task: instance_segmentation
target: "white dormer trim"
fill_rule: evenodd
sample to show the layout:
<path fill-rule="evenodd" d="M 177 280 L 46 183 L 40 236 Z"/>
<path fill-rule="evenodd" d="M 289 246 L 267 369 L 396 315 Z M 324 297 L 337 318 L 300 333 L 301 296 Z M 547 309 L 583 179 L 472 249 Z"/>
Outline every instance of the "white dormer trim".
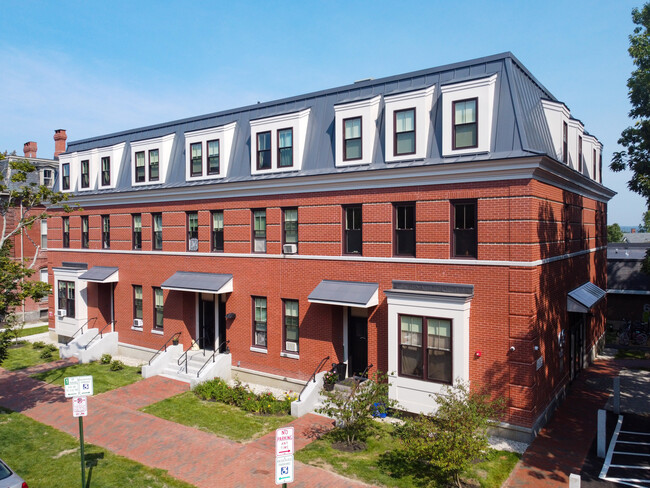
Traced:
<path fill-rule="evenodd" d="M 586 174 L 595 181 L 599 181 L 598 177 L 599 165 L 599 158 L 602 146 L 598 140 L 593 136 L 589 134 L 583 134 L 583 151 L 584 163 L 583 174 Z"/>
<path fill-rule="evenodd" d="M 568 146 L 569 150 L 568 161 L 569 166 L 579 172 L 579 163 L 578 159 L 579 149 L 579 137 L 582 136 L 584 141 L 584 126 L 578 119 L 570 119 L 567 121 L 568 125 Z M 584 142 L 583 143 L 583 159 L 584 157 Z"/>
<path fill-rule="evenodd" d="M 283 172 L 298 171 L 302 169 L 306 138 L 311 107 L 297 112 L 259 119 L 250 121 L 251 174 L 253 175 Z M 286 167 L 279 167 L 278 154 L 278 131 L 285 129 L 292 129 L 293 165 Z M 257 169 L 257 134 L 264 132 L 271 132 L 271 168 L 267 169 Z"/>
<path fill-rule="evenodd" d="M 563 162 L 563 123 L 566 121 L 567 125 L 570 118 L 570 112 L 566 106 L 560 102 L 555 102 L 548 100 L 541 100 L 542 107 L 548 124 L 555 153 L 554 156 L 558 161 Z"/>
<path fill-rule="evenodd" d="M 374 158 L 374 149 L 377 136 L 377 125 L 380 107 L 382 99 L 382 94 L 365 100 L 339 104 L 334 106 L 335 116 L 335 165 L 339 167 L 352 166 L 366 164 L 370 164 Z M 347 119 L 361 116 L 362 159 L 343 161 L 343 150 L 344 136 L 343 121 Z"/>
<path fill-rule="evenodd" d="M 64 192 L 72 192 L 79 193 L 104 189 L 114 189 L 119 177 L 119 173 L 126 143 L 124 142 L 115 145 L 66 154 L 59 155 L 59 188 Z M 101 186 L 101 160 L 105 157 L 110 157 L 110 185 Z M 89 160 L 89 184 L 88 188 L 81 188 L 81 161 Z M 64 164 L 70 164 L 70 188 L 63 191 L 62 178 L 62 168 Z"/>
<path fill-rule="evenodd" d="M 228 124 L 184 133 L 185 137 L 185 171 L 186 181 L 208 180 L 219 179 L 226 177 L 228 173 L 233 144 L 234 134 L 238 122 L 233 122 Z M 219 140 L 219 174 L 207 174 L 207 141 Z M 190 144 L 202 142 L 202 175 L 191 176 L 191 157 Z"/>
<path fill-rule="evenodd" d="M 175 137 L 175 132 L 161 137 L 131 142 L 131 182 L 134 187 L 146 185 L 159 184 L 165 184 L 166 176 L 170 161 L 172 148 Z M 158 149 L 159 157 L 159 176 L 158 180 L 149 181 L 149 152 Z M 142 182 L 136 182 L 135 154 L 139 152 L 145 152 L 145 180 Z"/>
<path fill-rule="evenodd" d="M 442 102 L 442 156 L 448 156 L 490 152 L 491 148 L 495 91 L 497 73 L 490 76 L 470 81 L 450 84 L 441 86 Z M 453 149 L 452 145 L 453 127 L 453 116 L 452 112 L 453 102 L 460 101 L 477 97 L 477 107 L 478 117 L 477 121 L 478 139 L 478 146 L 473 148 Z"/>
<path fill-rule="evenodd" d="M 385 161 L 390 162 L 417 159 L 423 159 L 429 154 L 429 135 L 432 124 L 431 119 L 431 113 L 433 102 L 433 97 L 435 90 L 435 85 L 424 89 L 392 95 L 384 95 L 385 109 Z M 395 119 L 394 112 L 402 110 L 411 109 L 415 109 L 415 153 L 411 154 L 399 155 L 395 155 L 394 124 Z"/>

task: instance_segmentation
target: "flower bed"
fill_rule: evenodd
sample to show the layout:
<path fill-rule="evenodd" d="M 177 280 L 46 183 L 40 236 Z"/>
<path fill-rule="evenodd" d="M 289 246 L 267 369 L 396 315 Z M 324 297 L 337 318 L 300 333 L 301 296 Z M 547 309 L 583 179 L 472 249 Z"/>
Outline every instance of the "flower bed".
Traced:
<path fill-rule="evenodd" d="M 291 411 L 291 402 L 297 398 L 296 394 L 290 393 L 286 393 L 282 399 L 275 398 L 273 394 L 269 392 L 265 392 L 261 394 L 254 393 L 249 387 L 238 382 L 233 386 L 228 385 L 225 381 L 219 378 L 216 378 L 212 380 L 198 385 L 194 388 L 194 393 L 200 398 L 207 400 L 212 400 L 236 406 L 246 411 L 261 414 L 288 415 Z"/>

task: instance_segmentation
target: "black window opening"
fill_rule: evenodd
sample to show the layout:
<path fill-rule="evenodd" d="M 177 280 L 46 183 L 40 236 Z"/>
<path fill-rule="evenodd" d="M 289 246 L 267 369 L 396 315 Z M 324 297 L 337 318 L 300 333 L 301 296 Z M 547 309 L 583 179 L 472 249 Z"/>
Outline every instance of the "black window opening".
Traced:
<path fill-rule="evenodd" d="M 345 119 L 343 122 L 343 160 L 345 161 L 362 159 L 362 127 L 361 125 L 362 117 L 354 117 L 356 118 Z"/>
<path fill-rule="evenodd" d="M 133 214 L 132 225 L 133 232 L 132 241 L 133 249 L 138 250 L 142 248 L 142 225 L 141 214 Z"/>
<path fill-rule="evenodd" d="M 135 152 L 135 182 L 145 182 L 145 151 Z"/>
<path fill-rule="evenodd" d="M 224 218 L 223 211 L 213 211 L 212 214 L 212 252 L 224 252 Z"/>
<path fill-rule="evenodd" d="M 152 215 L 153 230 L 152 249 L 157 250 L 162 250 L 163 246 L 163 238 L 162 234 L 163 230 L 162 221 L 162 213 L 157 213 Z"/>
<path fill-rule="evenodd" d="M 101 182 L 102 186 L 109 186 L 111 183 L 111 174 L 110 161 L 110 157 L 101 157 Z"/>
<path fill-rule="evenodd" d="M 459 149 L 474 148 L 478 147 L 477 120 L 477 98 L 472 99 L 462 100 L 453 102 L 453 150 Z"/>
<path fill-rule="evenodd" d="M 272 166 L 271 161 L 271 133 L 269 130 L 268 132 L 257 133 L 257 169 L 260 170 L 271 169 Z"/>
<path fill-rule="evenodd" d="M 89 160 L 82 160 L 81 163 L 81 187 L 84 188 L 89 188 Z"/>
<path fill-rule="evenodd" d="M 266 253 L 266 210 L 255 210 L 253 214 L 254 225 L 253 234 L 253 252 Z"/>
<path fill-rule="evenodd" d="M 220 170 L 220 155 L 219 140 L 213 140 L 207 142 L 207 171 L 209 175 L 219 174 Z"/>
<path fill-rule="evenodd" d="M 69 248 L 70 246 L 70 226 L 69 217 L 62 217 L 62 226 L 63 240 L 62 238 L 63 243 L 62 243 L 64 248 Z"/>
<path fill-rule="evenodd" d="M 399 371 L 400 376 L 414 377 L 426 381 L 452 384 L 452 323 L 450 319 L 445 319 L 405 315 L 399 315 L 400 332 Z"/>
<path fill-rule="evenodd" d="M 153 288 L 154 294 L 154 328 L 162 330 L 163 328 L 163 319 L 164 315 L 163 311 L 164 307 L 164 300 L 163 289 L 156 287 Z"/>
<path fill-rule="evenodd" d="M 187 249 L 194 252 L 198 251 L 198 212 L 189 212 L 187 215 Z"/>
<path fill-rule="evenodd" d="M 579 136 L 578 141 L 578 171 L 582 173 L 583 169 L 583 140 L 582 136 Z"/>
<path fill-rule="evenodd" d="M 278 140 L 278 167 L 289 167 L 293 166 L 293 132 L 292 128 L 279 130 L 277 134 Z"/>
<path fill-rule="evenodd" d="M 477 217 L 476 213 L 477 205 L 475 201 L 471 202 L 455 202 L 452 204 L 453 212 L 453 257 L 468 257 L 477 258 Z"/>
<path fill-rule="evenodd" d="M 190 172 L 191 176 L 202 176 L 202 142 L 196 143 L 190 143 L 191 163 Z"/>
<path fill-rule="evenodd" d="M 110 216 L 102 216 L 102 248 L 106 249 L 110 249 Z"/>
<path fill-rule="evenodd" d="M 415 109 L 413 108 L 394 112 L 394 156 L 413 154 L 416 152 L 415 126 Z"/>
<path fill-rule="evenodd" d="M 405 205 L 395 205 L 395 255 L 415 256 L 415 208 L 414 204 L 407 204 Z"/>
<path fill-rule="evenodd" d="M 149 181 L 159 181 L 159 149 L 149 150 Z"/>
<path fill-rule="evenodd" d="M 69 190 L 70 188 L 70 167 L 69 163 L 67 163 L 62 165 L 62 189 L 65 190 Z"/>
<path fill-rule="evenodd" d="M 346 254 L 362 254 L 362 206 L 349 206 L 344 209 L 345 228 L 344 229 L 344 249 Z"/>
<path fill-rule="evenodd" d="M 294 353 L 299 353 L 299 323 L 298 300 L 284 300 L 284 335 L 285 341 L 283 349 L 287 352 Z"/>
<path fill-rule="evenodd" d="M 58 281 L 58 311 L 65 311 L 65 317 L 75 318 L 75 283 L 70 281 Z"/>
<path fill-rule="evenodd" d="M 89 248 L 89 216 L 81 216 L 81 248 Z"/>
<path fill-rule="evenodd" d="M 265 297 L 254 297 L 254 319 L 253 342 L 255 346 L 266 348 L 267 346 L 267 301 Z"/>

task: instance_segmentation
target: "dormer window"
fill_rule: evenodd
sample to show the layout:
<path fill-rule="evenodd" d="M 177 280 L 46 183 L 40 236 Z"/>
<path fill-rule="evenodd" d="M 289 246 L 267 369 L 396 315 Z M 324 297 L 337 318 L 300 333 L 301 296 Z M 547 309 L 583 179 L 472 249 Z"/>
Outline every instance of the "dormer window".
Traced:
<path fill-rule="evenodd" d="M 393 162 L 426 158 L 429 153 L 428 141 L 432 123 L 431 114 L 435 84 L 427 87 L 414 90 L 396 92 L 384 95 L 385 107 L 385 156 L 386 162 Z"/>
<path fill-rule="evenodd" d="M 410 109 L 394 111 L 394 154 L 395 156 L 415 153 L 416 144 L 415 127 L 415 108 Z"/>
<path fill-rule="evenodd" d="M 568 124 L 565 122 L 563 122 L 562 145 L 562 160 L 564 163 L 568 163 Z"/>
<path fill-rule="evenodd" d="M 335 165 L 339 167 L 369 164 L 374 160 L 378 133 L 378 119 L 383 95 L 378 95 L 371 98 L 340 103 L 334 106 L 335 116 Z M 389 134 L 394 133 L 391 127 Z"/>
<path fill-rule="evenodd" d="M 290 128 L 286 129 L 278 130 L 278 167 L 289 167 L 293 166 L 293 129 Z"/>
<path fill-rule="evenodd" d="M 159 149 L 149 150 L 149 181 L 159 181 Z"/>
<path fill-rule="evenodd" d="M 81 163 L 81 188 L 89 188 L 90 177 L 89 164 L 89 160 L 82 160 Z"/>
<path fill-rule="evenodd" d="M 70 165 L 71 164 L 67 163 L 62 165 L 62 189 L 65 190 L 69 190 L 70 188 Z"/>
<path fill-rule="evenodd" d="M 101 157 L 101 182 L 102 186 L 110 186 L 111 182 L 111 174 L 110 161 L 110 157 Z"/>
<path fill-rule="evenodd" d="M 219 140 L 212 140 L 207 142 L 207 170 L 209 175 L 219 174 Z"/>
<path fill-rule="evenodd" d="M 262 170 L 271 169 L 272 165 L 271 158 L 271 133 L 269 130 L 268 132 L 257 133 L 257 169 Z"/>
<path fill-rule="evenodd" d="M 477 147 L 478 143 L 477 108 L 477 98 L 472 99 L 453 102 L 453 150 Z"/>
<path fill-rule="evenodd" d="M 357 160 L 362 159 L 362 117 L 355 117 L 343 121 L 344 131 L 343 137 L 344 151 L 343 157 L 344 161 Z"/>
<path fill-rule="evenodd" d="M 136 182 L 145 182 L 145 151 L 135 152 L 135 178 Z"/>
<path fill-rule="evenodd" d="M 185 145 L 187 157 L 186 174 L 186 180 L 204 180 L 222 178 L 227 176 L 235 129 L 238 123 L 233 122 L 228 124 L 185 133 Z"/>
<path fill-rule="evenodd" d="M 53 170 L 51 169 L 43 169 L 42 172 L 42 184 L 47 187 L 51 188 L 53 184 Z"/>
<path fill-rule="evenodd" d="M 191 176 L 198 176 L 202 175 L 202 143 L 190 143 L 191 159 Z"/>
<path fill-rule="evenodd" d="M 583 140 L 582 136 L 578 136 L 578 171 L 582 173 L 583 169 Z"/>
<path fill-rule="evenodd" d="M 133 186 L 140 186 L 152 183 L 164 183 L 166 173 L 170 163 L 171 153 L 175 137 L 174 133 L 155 138 L 135 141 L 131 142 L 131 157 L 134 169 L 131 181 Z"/>

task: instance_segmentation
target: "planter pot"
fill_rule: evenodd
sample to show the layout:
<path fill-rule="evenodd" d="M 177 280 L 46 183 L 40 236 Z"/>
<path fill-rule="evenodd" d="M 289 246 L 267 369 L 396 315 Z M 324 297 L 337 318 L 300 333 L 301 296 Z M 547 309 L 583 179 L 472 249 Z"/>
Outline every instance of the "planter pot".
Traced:
<path fill-rule="evenodd" d="M 326 391 L 333 391 L 335 385 L 331 383 L 324 383 L 323 385 L 323 389 Z"/>

